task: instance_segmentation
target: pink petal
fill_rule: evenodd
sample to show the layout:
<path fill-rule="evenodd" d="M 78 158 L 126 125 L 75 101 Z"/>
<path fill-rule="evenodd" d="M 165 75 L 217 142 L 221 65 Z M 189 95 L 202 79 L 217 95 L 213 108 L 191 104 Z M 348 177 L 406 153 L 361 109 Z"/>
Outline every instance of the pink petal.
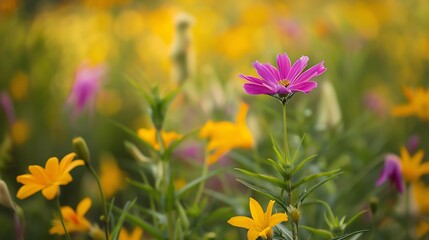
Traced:
<path fill-rule="evenodd" d="M 266 63 L 268 64 L 261 64 L 264 66 L 269 70 L 274 77 L 275 77 L 276 81 L 279 81 L 283 79 L 280 78 L 280 74 L 279 72 L 275 67 L 270 64 Z"/>
<path fill-rule="evenodd" d="M 241 74 L 240 73 L 239 77 L 249 81 L 253 83 L 260 84 L 261 84 L 267 81 L 265 81 L 261 79 L 254 77 Z"/>
<path fill-rule="evenodd" d="M 267 87 L 266 86 L 249 83 L 245 83 L 243 86 L 244 90 L 249 94 L 256 95 L 261 94 L 265 94 L 272 95 L 276 93 L 276 92 Z"/>
<path fill-rule="evenodd" d="M 298 91 L 306 93 L 310 92 L 310 91 L 316 87 L 317 87 L 317 83 L 312 81 L 306 81 L 308 82 L 303 82 L 295 85 L 295 84 L 288 87 L 289 90 L 293 92 L 297 92 Z"/>
<path fill-rule="evenodd" d="M 320 75 L 326 71 L 326 69 L 323 65 L 323 61 L 316 65 L 315 65 L 307 70 L 302 74 L 297 77 L 297 78 L 292 82 L 297 84 L 303 82 L 310 80 L 315 77 Z"/>
<path fill-rule="evenodd" d="M 260 63 L 257 61 L 255 62 L 254 62 L 253 66 L 256 70 L 259 75 L 265 80 L 268 82 L 275 84 L 278 82 L 276 78 L 272 73 L 265 65 Z"/>
<path fill-rule="evenodd" d="M 290 70 L 286 79 L 292 82 L 293 82 L 296 77 L 300 74 L 307 65 L 307 63 L 309 59 L 307 56 L 303 56 L 295 62 Z"/>
<path fill-rule="evenodd" d="M 279 70 L 278 68 L 280 75 L 281 79 L 287 79 L 287 77 L 291 67 L 291 63 L 289 58 L 287 54 L 285 53 L 283 54 L 279 54 L 277 57 L 277 63 Z"/>

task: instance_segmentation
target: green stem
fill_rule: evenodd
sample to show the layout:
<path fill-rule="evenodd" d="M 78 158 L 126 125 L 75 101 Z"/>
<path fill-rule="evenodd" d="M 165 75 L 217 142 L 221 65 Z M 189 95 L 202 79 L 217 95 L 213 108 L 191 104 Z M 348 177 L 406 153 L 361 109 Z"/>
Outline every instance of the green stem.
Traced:
<path fill-rule="evenodd" d="M 284 159 L 285 163 L 289 164 L 289 157 L 290 155 L 288 146 L 287 133 L 287 126 L 286 109 L 286 103 L 282 103 L 283 111 L 283 132 L 284 144 L 283 148 L 284 152 Z"/>
<path fill-rule="evenodd" d="M 66 237 L 67 240 L 71 240 L 71 238 L 68 232 L 64 222 L 63 215 L 62 215 L 60 203 L 59 198 L 59 193 L 56 198 L 56 203 L 57 209 L 61 223 L 65 233 Z"/>
<path fill-rule="evenodd" d="M 199 202 L 201 198 L 202 194 L 204 190 L 205 184 L 205 180 L 201 182 L 199 186 L 195 200 L 194 205 L 197 205 Z M 205 162 L 202 171 L 202 177 L 205 177 L 207 175 L 208 171 L 208 164 L 206 160 Z"/>
<path fill-rule="evenodd" d="M 102 202 L 103 212 L 104 216 L 101 217 L 102 220 L 105 226 L 104 230 L 106 239 L 109 239 L 109 220 L 107 206 L 106 201 L 102 188 L 100 180 L 96 172 L 92 166 L 91 165 L 87 165 L 91 173 L 94 177 L 97 183 L 97 184 L 100 194 Z"/>

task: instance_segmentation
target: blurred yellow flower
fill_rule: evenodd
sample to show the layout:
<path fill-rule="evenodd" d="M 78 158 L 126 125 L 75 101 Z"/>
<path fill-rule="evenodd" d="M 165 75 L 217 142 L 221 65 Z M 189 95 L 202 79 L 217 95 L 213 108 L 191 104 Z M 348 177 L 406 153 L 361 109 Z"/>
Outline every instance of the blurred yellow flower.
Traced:
<path fill-rule="evenodd" d="M 184 187 L 185 185 L 186 187 L 186 179 L 185 179 L 182 177 L 177 177 L 174 181 L 174 185 L 176 190 L 178 190 Z"/>
<path fill-rule="evenodd" d="M 403 146 L 402 146 L 400 150 L 401 156 L 401 167 L 403 176 L 405 181 L 409 183 L 414 182 L 419 179 L 422 175 L 427 174 L 429 174 L 429 162 L 421 163 L 422 160 L 424 155 L 424 151 L 422 149 L 412 156 L 411 157 L 407 149 Z"/>
<path fill-rule="evenodd" d="M 230 151 L 234 148 L 242 147 L 243 148 L 251 148 L 253 145 L 253 138 L 251 133 L 247 126 L 246 122 L 246 118 L 248 109 L 248 105 L 244 103 L 241 103 L 236 118 L 236 123 L 229 122 L 225 121 L 218 122 L 208 121 L 201 129 L 199 134 L 201 138 L 205 138 L 209 140 L 206 148 L 207 158 L 206 160 L 208 164 L 212 164 L 218 161 L 219 158 Z"/>
<path fill-rule="evenodd" d="M 11 97 L 16 101 L 20 101 L 24 100 L 27 95 L 28 89 L 28 78 L 26 74 L 22 72 L 20 72 L 16 74 L 10 83 L 10 87 L 9 85 Z"/>
<path fill-rule="evenodd" d="M 28 139 L 30 130 L 27 121 L 23 120 L 16 120 L 11 126 L 10 130 L 11 138 L 14 143 L 18 145 L 25 143 L 27 140 Z"/>
<path fill-rule="evenodd" d="M 78 205 L 75 212 L 71 207 L 65 206 L 61 207 L 61 212 L 63 216 L 64 222 L 66 228 L 69 233 L 74 232 L 86 232 L 90 230 L 91 225 L 89 221 L 84 216 L 88 211 L 92 204 L 91 199 L 87 197 L 82 200 Z M 65 234 L 64 229 L 60 220 L 56 219 L 52 221 L 52 226 L 49 232 L 52 236 L 54 234 L 63 235 Z"/>
<path fill-rule="evenodd" d="M 422 121 L 429 121 L 429 89 L 418 88 L 414 90 L 408 88 L 404 88 L 404 94 L 410 103 L 403 105 L 397 106 L 392 109 L 392 114 L 395 116 L 405 117 L 406 116 L 415 116 L 419 117 Z"/>
<path fill-rule="evenodd" d="M 119 236 L 119 240 L 138 240 L 142 239 L 143 231 L 143 229 L 139 227 L 135 227 L 131 234 L 124 228 L 121 228 L 121 230 Z"/>
<path fill-rule="evenodd" d="M 137 133 L 139 137 L 151 145 L 154 149 L 159 150 L 160 146 L 157 140 L 156 133 L 156 129 L 154 128 L 148 129 L 140 128 L 142 129 L 138 129 Z M 161 137 L 163 142 L 163 146 L 168 147 L 172 142 L 181 138 L 182 138 L 182 135 L 172 131 L 170 132 L 161 131 Z"/>
<path fill-rule="evenodd" d="M 78 166 L 85 165 L 83 160 L 73 160 L 75 153 L 71 153 L 63 157 L 60 163 L 58 158 L 54 157 L 50 158 L 46 163 L 45 168 L 37 165 L 30 165 L 29 168 L 30 174 L 24 174 L 17 177 L 17 182 L 24 184 L 19 190 L 17 194 L 17 198 L 24 199 L 40 191 L 46 199 L 51 200 L 58 194 L 60 185 L 65 185 L 69 183 L 73 180 L 69 172 Z"/>
<path fill-rule="evenodd" d="M 234 226 L 248 229 L 247 236 L 248 240 L 255 240 L 259 237 L 266 239 L 272 239 L 272 228 L 276 225 L 280 223 L 288 220 L 288 216 L 284 213 L 278 213 L 272 214 L 272 209 L 275 202 L 274 200 L 270 200 L 268 204 L 266 212 L 264 213 L 262 208 L 258 202 L 254 199 L 250 197 L 249 205 L 252 218 L 247 217 L 243 216 L 237 216 L 233 217 L 226 222 Z"/>
<path fill-rule="evenodd" d="M 103 192 L 106 199 L 113 197 L 123 186 L 125 181 L 125 175 L 118 166 L 117 162 L 113 157 L 109 155 L 105 155 L 101 160 L 100 167 L 100 180 Z"/>
<path fill-rule="evenodd" d="M 425 234 L 429 232 L 429 222 L 424 221 L 420 221 L 417 226 L 416 233 L 416 234 L 418 238 L 418 239 L 422 239 L 422 238 Z"/>
<path fill-rule="evenodd" d="M 429 186 L 426 186 L 423 182 L 419 181 L 416 181 L 416 182 L 412 184 L 412 195 L 418 211 L 420 213 L 429 213 L 429 203 L 428 199 L 429 193 Z"/>

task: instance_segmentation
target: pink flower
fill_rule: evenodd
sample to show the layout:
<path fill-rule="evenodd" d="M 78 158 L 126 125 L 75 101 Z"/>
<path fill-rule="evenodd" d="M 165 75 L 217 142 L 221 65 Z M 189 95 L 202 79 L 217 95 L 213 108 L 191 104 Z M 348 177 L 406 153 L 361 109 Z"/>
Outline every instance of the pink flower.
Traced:
<path fill-rule="evenodd" d="M 72 105 L 74 109 L 73 112 L 74 117 L 77 117 L 83 110 L 85 106 L 88 106 L 90 112 L 94 107 L 96 94 L 101 86 L 101 79 L 105 72 L 105 67 L 102 65 L 90 66 L 84 65 L 79 68 L 76 74 L 75 81 L 71 92 L 68 99 L 68 104 Z"/>
<path fill-rule="evenodd" d="M 316 82 L 312 81 L 313 78 L 322 74 L 326 69 L 323 65 L 323 61 L 315 65 L 304 72 L 303 71 L 306 66 L 309 59 L 307 56 L 303 56 L 292 65 L 288 55 L 286 53 L 277 55 L 277 63 L 278 69 L 275 67 L 268 63 L 262 63 L 255 61 L 253 65 L 260 77 L 254 77 L 241 74 L 238 76 L 250 82 L 244 84 L 243 89 L 249 94 L 255 95 L 260 94 L 265 94 L 273 96 L 277 94 L 280 99 L 287 100 L 295 93 L 300 92 L 308 93 L 317 86 Z"/>
<path fill-rule="evenodd" d="M 9 96 L 6 92 L 1 92 L 0 95 L 0 104 L 3 109 L 9 124 L 10 125 L 12 125 L 15 121 L 15 113 L 13 105 L 11 100 Z"/>
<path fill-rule="evenodd" d="M 378 179 L 376 182 L 377 187 L 381 185 L 388 180 L 390 184 L 394 184 L 398 192 L 402 193 L 404 188 L 403 185 L 402 174 L 400 158 L 397 156 L 393 154 L 387 154 L 385 158 L 383 170 L 382 170 Z"/>

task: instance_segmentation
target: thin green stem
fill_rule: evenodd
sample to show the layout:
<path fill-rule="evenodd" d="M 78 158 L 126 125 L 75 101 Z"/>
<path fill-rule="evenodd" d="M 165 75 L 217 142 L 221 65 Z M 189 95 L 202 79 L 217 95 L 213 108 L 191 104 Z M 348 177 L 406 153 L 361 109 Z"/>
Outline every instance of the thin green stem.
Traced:
<path fill-rule="evenodd" d="M 283 113 L 283 132 L 284 144 L 283 148 L 284 154 L 284 160 L 286 164 L 288 164 L 290 163 L 289 160 L 290 155 L 288 146 L 287 133 L 287 126 L 286 109 L 286 103 L 282 103 Z"/>
<path fill-rule="evenodd" d="M 61 207 L 59 199 L 59 193 L 56 198 L 56 203 L 57 209 L 61 223 L 64 230 L 65 234 L 67 240 L 71 240 L 71 238 L 68 232 L 64 222 L 63 216 L 61 211 Z"/>
<path fill-rule="evenodd" d="M 199 186 L 195 200 L 194 205 L 197 205 L 199 202 L 202 196 L 202 194 L 204 190 L 205 185 L 205 181 L 202 181 Z M 205 177 L 207 175 L 208 171 L 208 164 L 206 160 L 205 162 L 202 171 L 202 177 Z"/>
<path fill-rule="evenodd" d="M 100 180 L 96 172 L 92 166 L 91 165 L 87 165 L 87 166 L 91 173 L 94 177 L 97 183 L 98 188 L 101 196 L 103 212 L 104 216 L 101 217 L 105 227 L 104 230 L 106 239 L 109 239 L 109 221 L 108 210 L 106 201 L 102 188 Z"/>

